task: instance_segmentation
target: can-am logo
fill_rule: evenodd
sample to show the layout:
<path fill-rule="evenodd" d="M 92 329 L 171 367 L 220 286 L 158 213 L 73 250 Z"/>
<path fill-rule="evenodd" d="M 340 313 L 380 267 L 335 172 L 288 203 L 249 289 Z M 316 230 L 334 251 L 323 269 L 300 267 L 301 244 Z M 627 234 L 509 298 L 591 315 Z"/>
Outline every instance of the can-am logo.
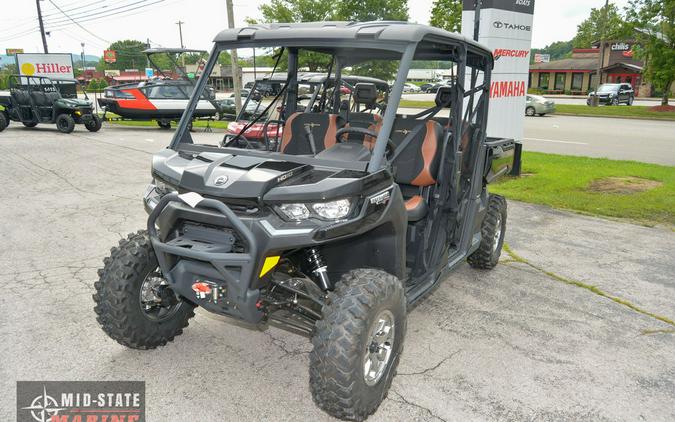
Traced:
<path fill-rule="evenodd" d="M 525 95 L 525 81 L 495 81 L 491 83 L 490 94 L 490 98 L 513 97 L 519 97 Z"/>
<path fill-rule="evenodd" d="M 518 5 L 528 7 L 531 5 L 531 0 L 516 0 L 515 3 L 515 5 Z"/>
<path fill-rule="evenodd" d="M 519 24 L 515 24 L 503 21 L 494 21 L 493 26 L 498 29 L 503 29 L 527 31 L 530 32 L 531 30 L 531 26 L 529 25 Z"/>
<path fill-rule="evenodd" d="M 504 49 L 499 48 L 494 50 L 493 55 L 495 59 L 499 59 L 500 57 L 504 57 L 525 58 L 529 56 L 529 50 Z"/>

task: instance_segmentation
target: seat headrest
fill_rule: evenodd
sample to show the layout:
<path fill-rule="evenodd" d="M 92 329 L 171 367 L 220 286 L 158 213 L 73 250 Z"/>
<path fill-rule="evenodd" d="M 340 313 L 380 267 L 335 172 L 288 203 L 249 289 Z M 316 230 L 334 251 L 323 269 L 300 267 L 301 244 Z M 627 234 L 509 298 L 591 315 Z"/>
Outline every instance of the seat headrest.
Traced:
<path fill-rule="evenodd" d="M 374 104 L 377 100 L 377 90 L 375 84 L 369 83 L 360 82 L 360 83 L 355 84 L 352 94 L 355 102 L 361 104 Z"/>
<path fill-rule="evenodd" d="M 451 86 L 444 86 L 438 88 L 435 99 L 435 104 L 439 107 L 449 107 L 452 101 L 452 97 L 453 87 Z"/>

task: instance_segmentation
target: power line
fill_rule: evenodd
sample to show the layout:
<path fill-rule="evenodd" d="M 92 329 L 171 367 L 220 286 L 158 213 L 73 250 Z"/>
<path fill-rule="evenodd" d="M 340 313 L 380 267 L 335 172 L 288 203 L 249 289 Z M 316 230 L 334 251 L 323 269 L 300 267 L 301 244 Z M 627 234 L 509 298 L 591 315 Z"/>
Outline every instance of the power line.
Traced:
<path fill-rule="evenodd" d="M 97 10 L 97 9 L 78 12 L 74 14 L 69 14 L 71 18 L 75 19 L 80 20 L 94 16 L 102 15 L 111 13 L 119 10 L 129 8 L 132 6 L 149 1 L 150 0 L 137 0 L 131 3 L 117 6 L 113 8 L 101 8 L 102 10 Z M 49 19 L 49 24 L 55 25 L 66 22 L 69 20 L 62 17 Z"/>
<path fill-rule="evenodd" d="M 48 0 L 51 4 L 59 10 L 65 16 L 69 18 L 72 22 L 85 31 L 96 38 L 97 38 L 107 43 L 109 43 L 110 42 L 98 36 L 84 27 L 79 23 L 70 17 L 69 15 L 62 11 L 60 7 L 52 0 Z M 38 4 L 40 0 L 37 0 Z M 45 47 L 46 45 L 46 40 L 45 42 Z"/>
<path fill-rule="evenodd" d="M 79 23 L 92 21 L 106 18 L 122 14 L 147 7 L 155 4 L 163 2 L 167 0 L 156 0 L 151 3 L 144 4 L 128 9 L 120 11 L 116 11 L 110 14 L 111 11 L 105 11 L 109 14 L 99 16 L 89 17 L 83 16 L 85 17 L 78 18 Z M 61 23 L 50 28 L 56 29 L 71 25 L 67 23 Z M 132 16 L 143 12 L 135 12 L 124 16 Z"/>

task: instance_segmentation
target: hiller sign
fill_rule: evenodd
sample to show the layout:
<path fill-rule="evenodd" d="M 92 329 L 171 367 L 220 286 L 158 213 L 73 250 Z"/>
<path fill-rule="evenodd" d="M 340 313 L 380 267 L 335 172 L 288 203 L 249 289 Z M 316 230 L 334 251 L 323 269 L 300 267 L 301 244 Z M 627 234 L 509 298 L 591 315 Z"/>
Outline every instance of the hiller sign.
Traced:
<path fill-rule="evenodd" d="M 38 76 L 54 78 L 74 78 L 72 58 L 71 54 L 50 53 L 48 54 L 28 53 L 26 54 L 16 54 L 17 67 L 21 76 Z"/>
<path fill-rule="evenodd" d="M 480 28 L 478 41 L 493 51 L 495 62 L 490 85 L 490 100 L 487 136 L 511 138 L 518 140 L 523 139 L 524 112 L 528 79 L 533 17 L 535 0 L 483 0 L 480 12 Z M 469 38 L 473 38 L 476 0 L 463 0 L 462 33 Z"/>

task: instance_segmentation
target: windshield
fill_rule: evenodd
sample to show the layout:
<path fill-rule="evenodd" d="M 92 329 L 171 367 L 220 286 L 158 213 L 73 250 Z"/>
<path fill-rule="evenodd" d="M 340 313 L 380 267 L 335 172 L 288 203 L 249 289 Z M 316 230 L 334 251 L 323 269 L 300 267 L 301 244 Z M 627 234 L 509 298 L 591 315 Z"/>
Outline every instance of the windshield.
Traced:
<path fill-rule="evenodd" d="M 619 85 L 609 84 L 604 84 L 599 87 L 598 92 L 601 93 L 609 93 L 618 91 L 619 87 Z"/>
<path fill-rule="evenodd" d="M 381 120 L 381 113 L 386 107 L 390 86 L 386 81 L 394 78 L 400 60 L 391 60 L 386 63 L 365 61 L 351 66 L 345 66 L 338 71 L 334 54 L 299 50 L 297 56 L 297 73 L 289 71 L 289 50 L 283 47 L 273 48 L 241 49 L 237 51 L 241 65 L 242 81 L 241 106 L 237 108 L 231 68 L 232 50 L 218 51 L 208 82 L 208 86 L 223 87 L 213 94 L 221 109 L 218 117 L 223 123 L 208 123 L 210 131 L 196 129 L 200 124 L 189 135 L 194 144 L 215 145 L 223 147 L 283 153 L 287 153 L 285 141 L 307 144 L 309 148 L 298 148 L 299 155 L 314 155 L 338 143 L 334 128 L 346 125 L 350 114 L 369 121 Z M 364 100 L 355 94 L 356 87 L 366 84 L 372 91 L 372 96 Z M 287 125 L 290 120 L 304 120 L 296 126 Z M 373 77 L 374 70 L 381 78 Z M 370 76 L 361 76 L 362 71 Z"/>

